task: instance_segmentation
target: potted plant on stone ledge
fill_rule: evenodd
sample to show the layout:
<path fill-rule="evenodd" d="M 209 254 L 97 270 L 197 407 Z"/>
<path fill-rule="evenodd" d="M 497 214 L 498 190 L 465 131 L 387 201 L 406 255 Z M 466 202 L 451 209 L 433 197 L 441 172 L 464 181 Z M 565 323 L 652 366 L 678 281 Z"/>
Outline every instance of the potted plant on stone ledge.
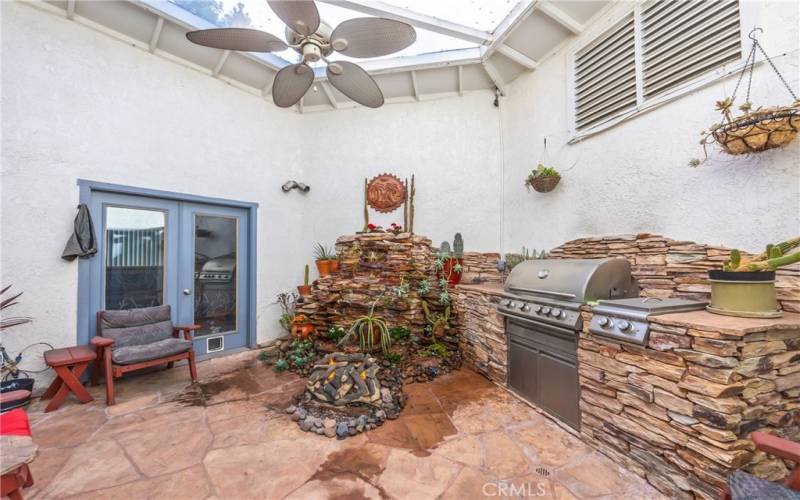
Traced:
<path fill-rule="evenodd" d="M 535 170 L 531 171 L 525 182 L 526 187 L 531 188 L 540 193 L 546 193 L 552 191 L 560 181 L 561 177 L 559 173 L 556 169 L 546 166 L 540 163 Z"/>
<path fill-rule="evenodd" d="M 314 250 L 315 262 L 320 277 L 324 277 L 330 274 L 332 266 L 332 261 L 338 260 L 335 252 L 321 243 L 317 243 Z"/>
<path fill-rule="evenodd" d="M 304 273 L 304 284 L 297 287 L 299 295 L 303 297 L 306 297 L 310 295 L 309 274 L 309 266 L 305 264 Z"/>
<path fill-rule="evenodd" d="M 776 245 L 768 244 L 764 253 L 750 257 L 743 256 L 739 250 L 731 250 L 731 260 L 724 263 L 722 270 L 709 270 L 709 277 L 712 289 L 711 304 L 706 308 L 712 313 L 743 317 L 770 318 L 780 317 L 782 312 L 777 302 L 775 286 L 775 271 L 779 268 L 800 262 L 800 237 L 796 237 Z"/>

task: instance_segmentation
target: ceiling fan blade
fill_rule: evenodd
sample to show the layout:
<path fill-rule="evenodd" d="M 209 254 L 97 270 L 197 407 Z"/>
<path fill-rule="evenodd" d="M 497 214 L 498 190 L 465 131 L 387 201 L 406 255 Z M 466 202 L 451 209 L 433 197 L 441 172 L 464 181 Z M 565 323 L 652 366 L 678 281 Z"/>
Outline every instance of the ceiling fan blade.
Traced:
<path fill-rule="evenodd" d="M 332 46 L 335 50 L 350 57 L 362 58 L 383 56 L 399 51 L 411 45 L 416 39 L 416 33 L 413 27 L 408 24 L 398 21 L 380 18 L 354 18 L 343 22 L 336 27 L 332 33 L 330 38 Z"/>
<path fill-rule="evenodd" d="M 282 68 L 276 75 L 272 87 L 272 93 L 274 102 L 277 106 L 286 108 L 296 104 L 304 95 L 312 85 L 314 78 L 314 73 L 311 67 L 303 63 L 299 63 Z"/>
<path fill-rule="evenodd" d="M 384 103 L 384 97 L 379 87 L 372 77 L 362 68 L 356 64 L 346 61 L 338 61 L 330 63 L 326 69 L 328 79 L 333 86 L 345 95 L 354 101 L 368 107 L 375 108 L 382 106 Z"/>
<path fill-rule="evenodd" d="M 278 17 L 294 31 L 303 36 L 309 36 L 316 32 L 320 24 L 320 18 L 318 10 L 314 2 L 309 0 L 268 0 L 268 4 Z"/>
<path fill-rule="evenodd" d="M 285 50 L 289 47 L 280 39 L 269 33 L 254 29 L 244 28 L 215 28 L 188 32 L 186 36 L 188 40 L 196 44 L 225 50 L 255 52 L 273 52 Z"/>

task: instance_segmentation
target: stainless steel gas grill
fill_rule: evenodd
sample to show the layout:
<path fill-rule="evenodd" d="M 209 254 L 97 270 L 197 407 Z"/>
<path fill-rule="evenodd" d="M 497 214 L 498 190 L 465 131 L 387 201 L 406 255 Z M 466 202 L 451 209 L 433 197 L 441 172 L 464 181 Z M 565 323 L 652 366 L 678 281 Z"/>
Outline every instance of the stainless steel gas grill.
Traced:
<path fill-rule="evenodd" d="M 616 340 L 644 346 L 648 343 L 650 329 L 648 320 L 649 316 L 704 309 L 708 302 L 672 298 L 643 297 L 627 299 L 603 301 L 592 309 L 593 314 L 589 329 L 592 334 Z"/>
<path fill-rule="evenodd" d="M 618 299 L 638 296 L 638 287 L 631 275 L 629 262 L 622 258 L 609 259 L 551 259 L 526 261 L 514 267 L 506 281 L 504 298 L 498 307 L 498 312 L 506 317 L 506 331 L 508 342 L 508 386 L 518 394 L 577 429 L 580 425 L 579 390 L 577 364 L 577 348 L 578 334 L 582 327 L 580 308 L 585 303 L 602 299 Z"/>

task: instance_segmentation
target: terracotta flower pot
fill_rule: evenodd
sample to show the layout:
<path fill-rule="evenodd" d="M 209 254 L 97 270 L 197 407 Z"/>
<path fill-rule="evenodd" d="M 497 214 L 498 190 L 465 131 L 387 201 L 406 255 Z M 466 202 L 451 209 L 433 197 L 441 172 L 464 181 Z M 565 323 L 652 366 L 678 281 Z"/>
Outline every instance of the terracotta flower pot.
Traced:
<path fill-rule="evenodd" d="M 331 270 L 331 260 L 316 260 L 315 263 L 320 277 L 324 277 L 329 275 Z"/>
<path fill-rule="evenodd" d="M 462 272 L 456 272 L 454 269 L 456 265 L 461 265 L 463 269 L 463 259 L 450 258 L 446 260 L 445 259 L 442 274 L 445 276 L 449 276 L 448 283 L 451 285 L 456 285 L 460 283 L 461 277 Z"/>
<path fill-rule="evenodd" d="M 299 285 L 297 288 L 299 294 L 304 297 L 309 296 L 311 293 L 311 287 L 308 285 Z"/>
<path fill-rule="evenodd" d="M 292 336 L 298 339 L 307 340 L 315 331 L 314 324 L 309 323 L 305 324 L 293 324 L 291 332 Z"/>
<path fill-rule="evenodd" d="M 330 272 L 335 272 L 339 271 L 340 267 L 340 261 L 337 259 L 333 260 L 329 260 L 330 266 Z"/>

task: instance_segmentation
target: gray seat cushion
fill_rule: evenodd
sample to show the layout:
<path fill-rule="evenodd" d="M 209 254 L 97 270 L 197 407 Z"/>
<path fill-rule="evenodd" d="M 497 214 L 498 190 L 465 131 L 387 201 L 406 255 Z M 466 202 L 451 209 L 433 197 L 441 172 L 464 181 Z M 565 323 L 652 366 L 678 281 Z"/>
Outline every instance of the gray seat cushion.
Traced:
<path fill-rule="evenodd" d="M 748 473 L 736 470 L 729 475 L 728 483 L 731 497 L 734 500 L 800 500 L 800 492 L 793 491 L 780 484 L 763 479 L 757 477 Z"/>
<path fill-rule="evenodd" d="M 114 340 L 114 347 L 123 347 L 148 344 L 171 338 L 173 334 L 173 327 L 169 305 L 127 310 L 105 311 L 101 313 L 99 328 L 101 336 Z"/>
<path fill-rule="evenodd" d="M 181 353 L 186 352 L 192 347 L 192 342 L 184 339 L 174 338 L 169 338 L 146 344 L 139 344 L 112 348 L 112 359 L 115 364 L 125 365 L 138 363 L 165 357 Z"/>

